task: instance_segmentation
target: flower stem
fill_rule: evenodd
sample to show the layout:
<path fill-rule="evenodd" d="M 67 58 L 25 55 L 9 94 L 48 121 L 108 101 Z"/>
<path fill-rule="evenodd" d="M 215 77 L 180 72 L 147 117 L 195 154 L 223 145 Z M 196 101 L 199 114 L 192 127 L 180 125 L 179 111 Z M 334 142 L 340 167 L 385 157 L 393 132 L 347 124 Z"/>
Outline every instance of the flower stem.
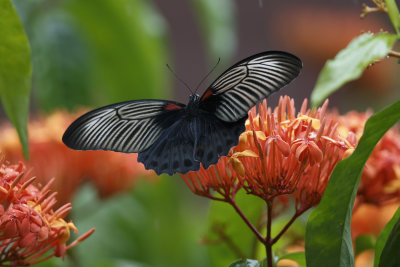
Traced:
<path fill-rule="evenodd" d="M 267 206 L 267 217 L 268 215 L 267 222 L 267 226 L 266 224 L 267 230 L 267 234 L 266 241 L 264 242 L 266 250 L 267 262 L 267 266 L 269 267 L 273 267 L 272 248 L 273 243 L 272 240 L 271 236 L 272 224 L 272 202 L 271 200 L 267 200 L 266 202 Z"/>
<path fill-rule="evenodd" d="M 260 233 L 257 229 L 248 219 L 237 205 L 235 201 L 233 199 L 229 198 L 228 197 L 226 201 L 232 205 L 235 210 L 243 220 L 253 232 L 260 241 L 261 242 L 264 244 L 266 243 L 266 240 Z"/>
<path fill-rule="evenodd" d="M 275 244 L 280 238 L 288 229 L 292 224 L 301 214 L 300 214 L 296 212 L 293 216 L 288 222 L 282 229 L 275 238 L 274 237 L 271 241 L 272 244 Z"/>
<path fill-rule="evenodd" d="M 396 51 L 391 50 L 390 52 L 389 50 L 388 56 L 399 58 L 400 58 L 400 53 Z"/>

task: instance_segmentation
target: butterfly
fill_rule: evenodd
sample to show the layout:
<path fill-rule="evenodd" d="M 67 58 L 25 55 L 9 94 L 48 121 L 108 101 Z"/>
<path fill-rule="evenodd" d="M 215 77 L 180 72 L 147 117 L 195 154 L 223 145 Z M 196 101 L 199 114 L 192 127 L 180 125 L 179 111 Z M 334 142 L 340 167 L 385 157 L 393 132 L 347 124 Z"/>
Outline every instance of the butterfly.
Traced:
<path fill-rule="evenodd" d="M 99 108 L 82 115 L 68 127 L 62 138 L 64 144 L 73 149 L 80 150 L 108 150 L 126 153 L 138 153 L 138 161 L 143 163 L 146 169 L 152 169 L 159 175 L 163 173 L 171 175 L 177 172 L 184 174 L 190 171 L 199 170 L 201 163 L 205 169 L 218 162 L 219 157 L 227 155 L 232 147 L 238 144 L 239 135 L 245 131 L 245 124 L 248 112 L 255 104 L 286 85 L 297 77 L 302 67 L 302 63 L 300 59 L 289 53 L 277 51 L 267 51 L 249 57 L 240 61 L 229 68 L 218 77 L 208 88 L 201 97 L 197 94 L 190 94 L 188 105 L 168 100 L 135 100 L 118 103 Z"/>

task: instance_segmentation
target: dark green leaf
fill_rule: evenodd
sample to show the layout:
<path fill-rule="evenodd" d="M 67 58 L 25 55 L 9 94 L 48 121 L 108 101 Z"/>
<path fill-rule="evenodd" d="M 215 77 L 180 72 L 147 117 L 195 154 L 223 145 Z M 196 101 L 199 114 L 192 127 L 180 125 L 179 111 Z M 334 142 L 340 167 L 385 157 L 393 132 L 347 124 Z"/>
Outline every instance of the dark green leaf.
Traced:
<path fill-rule="evenodd" d="M 376 245 L 374 261 L 374 267 L 383 266 L 400 266 L 398 254 L 399 248 L 400 248 L 399 243 L 400 231 L 399 233 L 400 206 L 396 212 L 391 219 L 387 224 L 380 234 L 377 240 Z M 390 258 L 397 258 L 397 265 L 389 265 L 392 264 L 391 260 L 396 260 Z M 396 250 L 395 254 L 392 250 Z"/>
<path fill-rule="evenodd" d="M 167 78 L 170 73 L 165 66 L 167 62 L 165 31 L 164 21 L 152 7 L 150 1 L 138 0 L 103 0 L 89 1 L 71 0 L 66 3 L 72 16 L 75 18 L 92 54 L 94 63 L 92 80 L 93 80 L 92 88 L 93 95 L 99 104 L 111 103 L 125 100 L 145 98 L 163 98 L 169 95 L 170 86 Z"/>
<path fill-rule="evenodd" d="M 388 14 L 394 29 L 398 35 L 400 32 L 400 16 L 398 8 L 396 3 L 395 0 L 384 0 L 384 1 L 386 5 Z"/>
<path fill-rule="evenodd" d="M 295 252 L 283 256 L 279 258 L 278 263 L 281 260 L 286 259 L 296 261 L 299 265 L 301 267 L 306 267 L 306 262 L 305 253 L 303 252 Z"/>
<path fill-rule="evenodd" d="M 240 259 L 230 264 L 228 267 L 260 267 L 260 265 L 258 261 L 256 260 L 247 259 L 245 260 Z"/>
<path fill-rule="evenodd" d="M 311 101 L 313 106 L 317 106 L 327 97 L 346 83 L 359 78 L 366 68 L 377 60 L 384 58 L 388 53 L 392 47 L 397 37 L 395 35 L 384 33 L 374 34 L 366 33 L 352 40 L 348 46 L 337 54 L 335 58 L 327 61 L 320 73 L 318 79 L 311 96 Z"/>
<path fill-rule="evenodd" d="M 241 257 L 256 258 L 256 250 L 259 243 L 254 234 L 243 221 L 235 211 L 228 203 L 217 201 L 212 201 L 210 209 L 207 235 L 208 247 L 211 260 L 214 266 L 227 266 L 233 259 Z M 243 211 L 249 220 L 256 226 L 265 206 L 264 202 L 258 198 L 247 194 L 243 191 L 239 191 L 235 198 L 238 205 Z"/>
<path fill-rule="evenodd" d="M 358 235 L 355 241 L 355 254 L 356 256 L 366 250 L 373 249 L 375 248 L 376 238 L 372 235 L 367 234 Z"/>
<path fill-rule="evenodd" d="M 362 171 L 368 158 L 376 144 L 386 132 L 389 129 L 400 119 L 400 100 L 392 105 L 375 114 L 367 121 L 363 135 L 356 149 L 350 157 L 338 163 L 333 172 L 320 204 L 309 216 L 306 233 L 306 258 L 308 267 L 320 266 L 329 267 L 335 267 L 354 266 L 354 260 L 351 236 L 350 233 L 350 224 L 353 205 Z"/>
<path fill-rule="evenodd" d="M 16 129 L 18 133 L 23 149 L 25 157 L 29 156 L 28 147 L 27 124 L 29 109 L 29 97 L 31 85 L 31 63 L 29 43 L 24 30 L 17 14 L 10 0 L 1 0 L 0 5 L 0 93 L 1 100 L 8 117 Z"/>
<path fill-rule="evenodd" d="M 216 60 L 220 57 L 227 64 L 232 56 L 236 48 L 237 41 L 235 27 L 235 2 L 228 0 L 192 0 L 198 17 L 201 23 L 202 29 L 206 39 L 211 63 L 215 64 Z"/>

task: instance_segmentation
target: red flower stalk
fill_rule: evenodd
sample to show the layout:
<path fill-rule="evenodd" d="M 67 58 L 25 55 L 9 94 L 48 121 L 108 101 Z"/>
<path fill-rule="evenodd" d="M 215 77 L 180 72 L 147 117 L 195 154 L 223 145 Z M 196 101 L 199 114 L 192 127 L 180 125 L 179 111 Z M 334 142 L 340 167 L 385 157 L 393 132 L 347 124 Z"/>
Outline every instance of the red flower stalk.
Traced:
<path fill-rule="evenodd" d="M 92 229 L 70 244 L 66 244 L 70 237 L 70 230 L 77 232 L 76 228 L 72 222 L 66 222 L 65 218 L 70 209 L 72 204 L 68 203 L 55 210 L 53 208 L 56 203 L 56 192 L 52 193 L 49 189 L 54 179 L 40 189 L 33 184 L 35 178 L 26 179 L 24 172 L 24 166 L 21 162 L 17 165 L 8 165 L 2 160 L 0 167 L 0 262 L 1 266 L 11 266 L 32 265 L 45 260 L 53 256 L 60 257 L 64 257 L 67 250 L 74 246 L 88 237 L 93 233 L 94 229 Z"/>

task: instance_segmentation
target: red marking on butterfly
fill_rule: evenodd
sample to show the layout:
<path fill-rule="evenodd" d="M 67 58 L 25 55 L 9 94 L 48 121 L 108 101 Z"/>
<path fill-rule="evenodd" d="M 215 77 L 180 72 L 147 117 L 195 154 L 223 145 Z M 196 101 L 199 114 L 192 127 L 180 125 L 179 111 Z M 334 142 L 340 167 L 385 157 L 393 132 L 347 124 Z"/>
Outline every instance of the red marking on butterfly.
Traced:
<path fill-rule="evenodd" d="M 201 98 L 201 101 L 205 100 L 207 98 L 213 94 L 213 91 L 210 89 L 208 89 L 203 95 Z"/>
<path fill-rule="evenodd" d="M 169 104 L 165 105 L 164 110 L 175 110 L 182 109 L 182 107 L 172 103 L 167 103 Z"/>

